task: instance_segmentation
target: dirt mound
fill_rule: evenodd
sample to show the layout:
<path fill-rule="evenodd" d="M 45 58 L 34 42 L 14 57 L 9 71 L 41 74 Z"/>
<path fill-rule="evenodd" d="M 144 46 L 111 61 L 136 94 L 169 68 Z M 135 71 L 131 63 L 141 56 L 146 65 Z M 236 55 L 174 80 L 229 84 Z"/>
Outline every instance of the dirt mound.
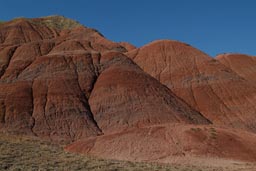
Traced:
<path fill-rule="evenodd" d="M 98 124 L 104 134 L 110 132 L 119 132 L 123 129 L 136 126 L 137 127 L 162 123 L 183 123 L 206 124 L 211 123 L 200 114 L 178 98 L 167 88 L 144 72 L 132 61 L 123 54 L 114 52 L 113 52 L 103 54 L 100 61 L 102 71 L 100 72 L 89 99 L 89 103 L 95 120 Z"/>
<path fill-rule="evenodd" d="M 82 26 L 62 17 L 47 17 L 36 19 L 17 19 L 13 21 L 5 23 L 0 26 L 0 109 L 0 126 L 2 130 L 9 131 L 16 133 L 29 134 L 42 137 L 47 137 L 53 140 L 62 141 L 72 141 L 82 137 L 95 136 L 101 134 L 101 130 L 97 126 L 89 107 L 88 100 L 95 81 L 98 75 L 97 67 L 98 67 L 101 54 L 105 51 L 128 51 L 117 43 L 112 42 L 104 38 L 100 33 L 93 29 Z"/>
<path fill-rule="evenodd" d="M 212 58 L 200 51 L 187 44 L 175 41 L 164 40 L 153 42 L 138 49 L 133 50 L 125 54 L 132 59 L 145 71 L 165 85 L 177 95 L 195 109 L 202 113 L 204 116 L 215 124 L 222 125 L 227 125 L 231 127 L 249 130 L 256 132 L 255 119 L 256 88 L 254 84 L 252 84 L 218 61 Z"/>
<path fill-rule="evenodd" d="M 216 59 L 227 67 L 231 69 L 239 75 L 249 81 L 256 81 L 256 76 L 255 78 L 256 72 L 256 57 L 242 54 L 221 54 L 216 57 Z"/>
<path fill-rule="evenodd" d="M 40 138 L 46 138 L 54 142 L 75 142 L 66 148 L 70 151 L 84 153 L 101 157 L 126 160 L 170 162 L 203 161 L 217 159 L 224 160 L 239 160 L 256 162 L 256 139 L 255 135 L 256 129 L 256 87 L 253 78 L 255 78 L 255 61 L 253 57 L 238 55 L 224 55 L 216 60 L 187 44 L 169 40 L 155 41 L 138 49 L 129 43 L 116 43 L 108 40 L 96 30 L 83 26 L 77 22 L 60 16 L 51 16 L 46 18 L 30 19 L 21 18 L 0 24 L 0 130 L 5 133 L 26 134 Z"/>
<path fill-rule="evenodd" d="M 66 150 L 73 152 L 83 153 L 106 158 L 123 160 L 159 162 L 170 163 L 183 161 L 185 163 L 200 157 L 201 161 L 208 158 L 209 162 L 215 158 L 238 160 L 256 162 L 256 151 L 254 147 L 256 144 L 256 138 L 255 134 L 234 130 L 223 129 L 211 126 L 201 126 L 174 124 L 167 124 L 165 125 L 156 125 L 158 126 L 130 129 L 125 132 L 97 137 L 92 138 L 85 140 L 80 140 L 66 147 Z"/>
<path fill-rule="evenodd" d="M 65 18 L 48 17 L 36 19 L 19 19 L 3 25 L 0 31 L 5 36 L 0 46 L 2 48 L 1 79 L 0 89 L 1 127 L 6 130 L 18 133 L 24 133 L 42 137 L 46 137 L 56 141 L 73 141 L 83 137 L 96 136 L 110 131 L 119 132 L 123 129 L 140 125 L 151 125 L 161 123 L 185 123 L 206 124 L 211 123 L 200 114 L 174 95 L 170 90 L 144 72 L 133 62 L 122 53 L 128 50 L 120 44 L 112 42 L 106 39 L 96 30 L 77 25 L 68 27 L 59 27 L 54 24 L 57 19 L 61 21 L 60 25 L 65 25 Z M 70 25 L 71 21 L 67 19 L 67 25 Z M 45 30 L 49 30 L 49 34 L 45 35 Z M 13 34 L 19 38 L 18 42 Z M 12 31 L 5 33 L 7 29 Z"/>

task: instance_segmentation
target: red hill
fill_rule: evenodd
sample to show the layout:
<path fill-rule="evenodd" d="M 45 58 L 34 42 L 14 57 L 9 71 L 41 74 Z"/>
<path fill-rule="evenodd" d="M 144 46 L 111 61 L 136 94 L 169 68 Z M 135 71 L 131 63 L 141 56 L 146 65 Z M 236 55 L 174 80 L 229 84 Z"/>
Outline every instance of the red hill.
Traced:
<path fill-rule="evenodd" d="M 56 143 L 62 142 L 71 143 L 67 146 L 65 150 L 107 158 L 137 161 L 178 162 L 210 162 L 214 159 L 223 160 L 240 160 L 250 162 L 256 162 L 256 112 L 255 62 L 254 57 L 242 55 L 223 55 L 213 59 L 206 54 L 189 45 L 180 42 L 167 40 L 156 41 L 142 47 L 138 48 L 128 43 L 116 43 L 108 40 L 101 34 L 97 30 L 85 27 L 74 21 L 63 17 L 53 16 L 44 18 L 30 19 L 20 18 L 0 25 L 0 132 L 36 136 L 42 139 L 47 139 Z"/>

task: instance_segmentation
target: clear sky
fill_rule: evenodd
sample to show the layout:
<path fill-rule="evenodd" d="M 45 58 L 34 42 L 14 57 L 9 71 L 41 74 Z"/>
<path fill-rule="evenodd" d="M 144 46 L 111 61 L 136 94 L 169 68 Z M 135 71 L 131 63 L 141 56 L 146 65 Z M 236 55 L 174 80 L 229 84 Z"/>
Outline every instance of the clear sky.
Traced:
<path fill-rule="evenodd" d="M 169 39 L 183 41 L 203 51 L 212 56 L 220 53 L 229 52 L 235 52 L 244 53 L 252 55 L 256 55 L 256 0 L 2 0 L 0 7 L 0 20 L 9 20 L 18 17 L 27 17 L 31 18 L 52 15 L 56 14 L 77 20 L 84 25 L 95 28 L 109 39 L 115 41 L 127 41 L 139 47 L 152 41 L 158 39 Z"/>

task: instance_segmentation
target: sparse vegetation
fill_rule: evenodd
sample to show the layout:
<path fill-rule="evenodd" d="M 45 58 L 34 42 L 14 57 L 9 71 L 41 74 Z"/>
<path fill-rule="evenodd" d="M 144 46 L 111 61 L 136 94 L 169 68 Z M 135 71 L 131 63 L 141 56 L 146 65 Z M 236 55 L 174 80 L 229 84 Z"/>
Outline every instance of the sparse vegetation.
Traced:
<path fill-rule="evenodd" d="M 210 138 L 215 139 L 217 138 L 217 132 L 214 128 L 210 128 Z"/>
<path fill-rule="evenodd" d="M 0 170 L 19 171 L 36 171 L 40 170 L 41 171 L 198 171 L 196 170 L 212 171 L 217 168 L 203 167 L 199 167 L 188 165 L 171 165 L 148 163 L 142 163 L 126 161 L 109 160 L 105 160 L 66 152 L 63 150 L 63 146 L 61 146 L 45 141 L 39 140 L 34 138 L 15 136 L 9 136 L 0 134 Z"/>
<path fill-rule="evenodd" d="M 37 19 L 29 19 L 30 22 L 35 24 L 42 25 L 52 28 L 59 29 L 71 29 L 75 27 L 81 26 L 82 25 L 78 22 L 71 19 L 66 18 L 62 16 L 47 16 L 49 17 L 44 17 L 39 20 Z"/>
<path fill-rule="evenodd" d="M 12 21 L 27 20 L 27 18 L 20 16 L 21 17 L 16 17 L 11 20 Z"/>
<path fill-rule="evenodd" d="M 17 17 L 13 19 L 12 20 L 12 21 L 16 21 L 23 20 L 28 21 L 36 25 L 45 26 L 52 28 L 61 30 L 66 29 L 71 29 L 79 26 L 83 26 L 80 23 L 74 20 L 66 18 L 62 16 L 46 16 L 48 17 L 37 18 L 35 19 L 31 18 L 33 19 L 22 17 Z M 0 24 L 1 24 L 5 22 L 0 20 Z"/>
<path fill-rule="evenodd" d="M 199 128 L 191 128 L 192 131 L 201 131 L 203 129 Z"/>
<path fill-rule="evenodd" d="M 210 128 L 211 132 L 217 132 L 215 128 L 212 127 Z"/>
<path fill-rule="evenodd" d="M 215 139 L 217 139 L 217 134 L 213 132 L 212 132 L 210 136 L 210 138 Z"/>

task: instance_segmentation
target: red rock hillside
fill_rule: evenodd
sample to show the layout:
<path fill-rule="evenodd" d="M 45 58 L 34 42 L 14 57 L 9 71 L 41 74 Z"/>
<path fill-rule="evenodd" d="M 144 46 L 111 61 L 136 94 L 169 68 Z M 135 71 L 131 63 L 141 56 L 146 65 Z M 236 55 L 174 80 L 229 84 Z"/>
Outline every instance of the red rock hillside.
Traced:
<path fill-rule="evenodd" d="M 254 71 L 255 63 L 249 63 L 247 58 L 238 58 L 245 69 L 248 65 L 249 70 L 241 69 L 238 62 L 228 57 L 228 63 L 219 56 L 217 60 L 186 44 L 168 40 L 156 41 L 139 48 L 125 42 L 116 43 L 108 40 L 96 30 L 81 25 L 77 22 L 60 16 L 51 16 L 37 19 L 27 19 L 21 18 L 0 24 L 0 132 L 27 135 L 58 142 L 71 143 L 65 149 L 72 152 L 82 153 L 106 158 L 136 161 L 153 161 L 170 163 L 175 161 L 188 162 L 205 161 L 205 159 L 238 160 L 249 162 L 256 162 L 256 87 L 255 82 L 251 81 L 256 75 Z"/>
<path fill-rule="evenodd" d="M 99 33 L 96 30 L 84 27 L 74 21 L 61 17 L 48 17 L 39 19 L 17 19 L 13 21 L 0 25 L 0 64 L 1 68 L 0 90 L 0 120 L 2 130 L 20 133 L 33 134 L 37 136 L 60 140 L 74 140 L 79 138 L 103 134 L 94 119 L 89 106 L 88 101 L 91 91 L 98 75 L 98 68 L 100 56 L 102 52 L 111 50 L 124 52 L 127 49 L 120 45 L 107 40 Z"/>
<path fill-rule="evenodd" d="M 256 74 L 256 66 L 255 68 L 256 62 L 256 57 L 251 56 L 242 54 L 221 54 L 216 57 L 216 59 L 227 67 L 228 67 L 238 74 L 239 75 L 249 81 L 256 81 L 255 72 Z"/>
<path fill-rule="evenodd" d="M 200 112 L 204 116 L 215 124 L 223 126 L 227 126 L 235 128 L 240 128 L 256 132 L 256 86 L 239 75 L 230 68 L 226 66 L 202 52 L 186 44 L 175 41 L 163 40 L 165 41 L 156 41 L 137 49 L 128 52 L 127 55 L 132 59 L 145 71 L 165 85 L 179 97 L 181 98 L 191 106 Z"/>

